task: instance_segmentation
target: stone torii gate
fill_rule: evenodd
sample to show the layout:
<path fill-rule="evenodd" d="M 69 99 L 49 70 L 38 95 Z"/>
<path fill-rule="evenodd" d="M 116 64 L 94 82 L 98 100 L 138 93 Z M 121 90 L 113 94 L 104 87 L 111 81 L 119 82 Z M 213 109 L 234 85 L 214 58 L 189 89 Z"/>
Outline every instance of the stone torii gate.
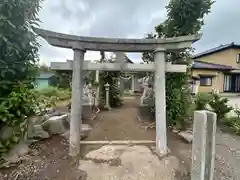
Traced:
<path fill-rule="evenodd" d="M 200 35 L 195 35 L 161 39 L 121 39 L 107 38 L 87 37 L 64 34 L 36 28 L 33 28 L 35 32 L 46 40 L 50 44 L 57 47 L 68 48 L 73 50 L 73 62 L 61 63 L 54 63 L 54 69 L 68 69 L 73 71 L 72 80 L 72 105 L 71 110 L 70 133 L 70 141 L 69 154 L 74 157 L 80 153 L 80 134 L 82 119 L 81 121 L 83 85 L 83 70 L 117 71 L 144 71 L 155 72 L 155 86 L 156 126 L 156 149 L 158 153 L 164 155 L 167 153 L 166 127 L 166 111 L 165 88 L 165 72 L 186 72 L 186 65 L 175 65 L 165 61 L 165 52 L 176 51 L 182 50 L 190 47 L 192 43 L 200 39 Z M 151 64 L 137 64 L 121 63 L 119 58 L 119 63 L 96 63 L 84 62 L 84 55 L 86 50 L 97 51 L 122 52 L 154 52 L 155 63 Z"/>

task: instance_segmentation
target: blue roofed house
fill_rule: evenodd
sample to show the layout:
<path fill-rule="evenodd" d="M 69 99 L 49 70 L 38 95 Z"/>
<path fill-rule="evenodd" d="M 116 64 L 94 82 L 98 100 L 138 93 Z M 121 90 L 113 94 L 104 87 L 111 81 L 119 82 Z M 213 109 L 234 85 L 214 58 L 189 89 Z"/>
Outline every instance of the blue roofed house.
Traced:
<path fill-rule="evenodd" d="M 41 72 L 37 78 L 36 77 L 36 82 L 35 82 L 37 90 L 38 89 L 44 89 L 49 87 L 49 80 L 52 76 L 53 74 L 50 72 Z"/>
<path fill-rule="evenodd" d="M 220 93 L 240 93 L 240 45 L 235 44 L 233 43 L 229 43 L 231 44 L 221 45 L 217 47 L 203 52 L 199 54 L 193 56 L 192 73 L 192 91 L 194 94 L 198 92 L 210 92 L 214 89 Z"/>

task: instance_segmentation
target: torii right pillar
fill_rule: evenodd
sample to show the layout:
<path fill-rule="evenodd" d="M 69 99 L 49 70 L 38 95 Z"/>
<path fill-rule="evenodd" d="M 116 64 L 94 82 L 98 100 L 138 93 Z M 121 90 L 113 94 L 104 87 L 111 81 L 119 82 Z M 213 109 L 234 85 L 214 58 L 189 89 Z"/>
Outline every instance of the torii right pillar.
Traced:
<path fill-rule="evenodd" d="M 155 74 L 155 78 L 154 82 L 155 88 L 155 106 L 156 130 L 156 147 L 157 153 L 158 153 L 163 156 L 167 154 L 168 150 L 167 145 L 167 140 L 166 113 L 166 100 L 165 79 L 165 49 L 160 48 L 155 50 L 154 54 L 155 68 L 156 66 Z"/>

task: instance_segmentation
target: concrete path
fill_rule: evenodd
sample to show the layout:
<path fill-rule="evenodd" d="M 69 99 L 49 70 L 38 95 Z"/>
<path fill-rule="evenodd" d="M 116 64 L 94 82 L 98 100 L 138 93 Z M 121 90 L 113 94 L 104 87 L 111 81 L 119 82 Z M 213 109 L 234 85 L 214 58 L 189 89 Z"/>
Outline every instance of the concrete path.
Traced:
<path fill-rule="evenodd" d="M 227 97 L 229 101 L 228 100 L 228 105 L 233 107 L 234 108 L 240 108 L 240 97 L 236 96 L 232 96 L 234 97 Z M 226 115 L 230 117 L 232 116 L 236 116 L 235 112 L 233 111 L 232 111 Z"/>
<path fill-rule="evenodd" d="M 87 176 L 86 180 L 150 180 L 182 180 L 186 178 L 180 176 L 179 172 L 183 171 L 182 170 L 182 166 L 180 161 L 176 157 L 171 155 L 161 159 L 154 153 L 154 149 L 150 147 L 144 146 L 121 146 L 107 145 L 96 150 L 92 151 L 85 155 L 84 159 L 80 161 L 79 170 L 86 172 Z"/>
<path fill-rule="evenodd" d="M 216 136 L 216 155 L 215 176 L 215 180 L 240 180 L 240 170 L 239 172 L 240 166 L 240 137 L 235 136 L 225 133 L 224 133 L 219 130 L 218 129 Z"/>
<path fill-rule="evenodd" d="M 234 97 L 227 97 L 229 100 L 228 104 L 234 107 L 236 106 L 240 108 L 240 97 L 236 96 Z"/>

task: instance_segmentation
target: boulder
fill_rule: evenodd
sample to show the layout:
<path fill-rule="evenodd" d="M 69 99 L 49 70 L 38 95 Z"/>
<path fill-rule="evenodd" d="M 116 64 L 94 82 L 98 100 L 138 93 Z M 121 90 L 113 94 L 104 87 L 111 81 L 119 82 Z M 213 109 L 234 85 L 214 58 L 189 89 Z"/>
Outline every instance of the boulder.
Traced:
<path fill-rule="evenodd" d="M 42 124 L 42 123 L 48 119 L 49 119 L 49 116 L 47 115 L 43 115 L 45 116 L 34 116 L 29 118 L 29 124 L 38 125 Z"/>
<path fill-rule="evenodd" d="M 92 127 L 88 124 L 82 124 L 81 129 L 81 137 L 83 138 L 87 137 L 92 129 Z"/>
<path fill-rule="evenodd" d="M 56 116 L 61 116 L 65 114 L 65 112 L 56 111 L 52 111 L 54 112 L 47 113 L 50 118 Z"/>
<path fill-rule="evenodd" d="M 147 105 L 141 105 L 140 107 L 139 105 L 138 112 L 138 120 L 142 122 L 145 121 L 150 122 L 154 122 L 155 116 L 154 112 L 152 112 L 150 107 Z"/>
<path fill-rule="evenodd" d="M 36 138 L 45 139 L 50 137 L 49 133 L 44 130 L 42 126 L 43 125 L 34 125 L 30 128 L 29 126 L 28 131 L 28 138 Z"/>
<path fill-rule="evenodd" d="M 24 156 L 24 155 L 28 154 L 29 150 L 30 150 L 26 142 L 22 140 L 18 143 L 19 144 L 14 145 L 8 153 L 3 156 L 3 159 L 9 163 L 18 163 L 16 162 L 20 161 L 20 157 Z"/>
<path fill-rule="evenodd" d="M 90 118 L 94 117 L 94 115 L 93 106 L 89 104 L 89 102 L 87 101 L 83 103 L 82 108 L 82 119 L 85 120 L 92 119 Z M 71 110 L 71 101 L 68 105 L 68 108 L 70 112 Z"/>
<path fill-rule="evenodd" d="M 82 124 L 81 132 L 80 137 L 81 135 L 81 139 L 86 138 L 89 134 L 92 129 L 92 127 L 90 125 L 86 124 Z M 68 131 L 64 133 L 61 135 L 67 139 L 69 139 L 70 135 L 70 132 Z"/>
<path fill-rule="evenodd" d="M 178 133 L 178 135 L 189 143 L 192 143 L 193 139 L 193 134 L 189 131 L 182 131 Z"/>
<path fill-rule="evenodd" d="M 61 136 L 62 136 L 66 139 L 68 140 L 70 136 L 70 132 L 69 131 L 65 131 L 67 132 L 61 134 Z"/>
<path fill-rule="evenodd" d="M 13 127 L 6 125 L 4 125 L 4 126 L 0 128 L 0 140 L 6 140 L 13 137 L 14 133 L 19 132 L 20 132 L 20 128 L 22 124 L 18 125 L 17 125 Z"/>
<path fill-rule="evenodd" d="M 46 108 L 47 113 L 50 114 L 55 112 L 55 109 L 51 107 L 52 108 Z"/>
<path fill-rule="evenodd" d="M 84 104 L 82 107 L 82 119 L 86 120 L 91 119 L 94 115 L 92 106 L 88 105 L 89 104 Z"/>
<path fill-rule="evenodd" d="M 42 125 L 44 130 L 46 130 L 50 135 L 57 134 L 61 134 L 65 132 L 69 129 L 69 124 L 68 120 L 69 118 L 69 114 L 63 114 L 65 115 L 58 116 L 54 116 L 45 121 Z"/>
<path fill-rule="evenodd" d="M 49 119 L 50 118 L 46 115 L 42 116 L 37 116 L 31 117 L 28 121 L 28 126 L 27 137 L 30 138 L 38 138 L 43 139 L 48 138 L 50 137 L 48 133 L 49 132 L 47 132 L 43 129 L 42 124 L 43 123 Z"/>
<path fill-rule="evenodd" d="M 14 128 L 9 126 L 3 126 L 0 130 L 0 139 L 2 140 L 6 140 L 12 137 L 14 130 Z"/>

